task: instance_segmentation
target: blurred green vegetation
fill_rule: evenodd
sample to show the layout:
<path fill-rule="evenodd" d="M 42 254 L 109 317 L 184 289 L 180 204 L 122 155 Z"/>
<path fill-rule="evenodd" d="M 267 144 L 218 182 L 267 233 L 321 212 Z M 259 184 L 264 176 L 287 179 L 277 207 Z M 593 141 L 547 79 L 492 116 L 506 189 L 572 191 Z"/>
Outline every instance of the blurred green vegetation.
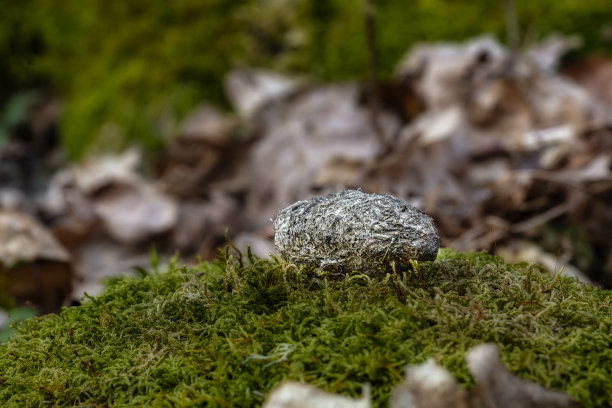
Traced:
<path fill-rule="evenodd" d="M 367 77 L 367 58 L 362 0 L 198 0 L 109 2 L 100 0 L 22 0 L 18 2 L 4 1 L 0 21 L 0 93 L 0 110 L 16 92 L 32 88 L 48 90 L 61 95 L 66 103 L 61 130 L 66 149 L 73 159 L 93 150 L 121 148 L 134 141 L 150 149 L 159 148 L 176 129 L 178 123 L 194 105 L 204 100 L 224 104 L 223 75 L 233 66 L 262 66 L 290 72 L 305 73 L 324 80 Z M 486 32 L 505 39 L 503 0 L 417 0 L 408 2 L 400 0 L 373 0 L 378 7 L 377 24 L 381 72 L 388 75 L 399 58 L 415 42 L 441 40 L 460 40 Z M 524 1 L 516 0 L 522 36 L 527 39 L 538 39 L 553 31 L 582 34 L 586 45 L 581 53 L 609 53 L 612 27 L 612 7 L 608 0 L 550 0 Z"/>
<path fill-rule="evenodd" d="M 9 310 L 7 314 L 8 318 L 4 325 L 0 326 L 0 344 L 7 342 L 9 338 L 13 335 L 14 331 L 13 325 L 21 322 L 32 317 L 36 316 L 36 312 L 32 308 L 26 307 L 16 307 Z"/>

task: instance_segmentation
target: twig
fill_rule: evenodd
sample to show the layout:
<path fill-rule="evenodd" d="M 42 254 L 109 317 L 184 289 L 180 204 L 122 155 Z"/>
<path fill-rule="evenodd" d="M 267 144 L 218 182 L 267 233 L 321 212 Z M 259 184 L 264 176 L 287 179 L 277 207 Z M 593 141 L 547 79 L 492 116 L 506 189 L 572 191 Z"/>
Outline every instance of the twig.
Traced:
<path fill-rule="evenodd" d="M 568 212 L 572 209 L 572 202 L 567 201 L 546 211 L 526 220 L 514 225 L 511 230 L 516 233 L 523 233 L 533 229 L 554 219 Z"/>
<path fill-rule="evenodd" d="M 369 84 L 368 103 L 370 114 L 370 118 L 371 124 L 383 148 L 383 152 L 389 149 L 385 140 L 385 135 L 378 118 L 379 106 L 378 65 L 378 50 L 376 38 L 375 9 L 374 0 L 365 0 L 365 21 L 366 35 L 369 59 Z"/>
<path fill-rule="evenodd" d="M 517 56 L 519 47 L 519 28 L 515 0 L 503 0 L 505 22 L 506 26 L 506 32 L 508 45 L 513 55 Z"/>

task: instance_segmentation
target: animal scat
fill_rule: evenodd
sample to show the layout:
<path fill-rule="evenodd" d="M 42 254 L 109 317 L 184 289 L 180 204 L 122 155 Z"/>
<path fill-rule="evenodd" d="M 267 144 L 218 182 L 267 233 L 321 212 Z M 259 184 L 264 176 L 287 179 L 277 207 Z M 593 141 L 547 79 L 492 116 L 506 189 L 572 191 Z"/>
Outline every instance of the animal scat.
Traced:
<path fill-rule="evenodd" d="M 408 264 L 410 260 L 426 261 L 435 260 L 440 246 L 440 239 L 433 220 L 427 214 L 396 197 L 380 194 L 368 194 L 358 190 L 346 190 L 324 198 L 319 197 L 297 202 L 279 211 L 277 218 L 274 222 L 275 236 L 275 246 L 282 258 L 289 262 L 299 265 L 312 266 L 326 270 L 345 272 L 356 271 L 371 274 L 386 271 L 393 261 L 397 265 Z"/>

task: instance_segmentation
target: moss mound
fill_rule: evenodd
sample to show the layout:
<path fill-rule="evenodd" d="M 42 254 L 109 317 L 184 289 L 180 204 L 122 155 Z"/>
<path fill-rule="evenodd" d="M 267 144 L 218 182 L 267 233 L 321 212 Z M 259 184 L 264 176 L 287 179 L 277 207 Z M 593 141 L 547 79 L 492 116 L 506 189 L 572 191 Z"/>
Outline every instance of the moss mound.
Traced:
<path fill-rule="evenodd" d="M 437 261 L 418 265 L 415 271 L 374 280 L 358 274 L 344 279 L 321 276 L 275 259 L 240 259 L 230 256 L 213 263 L 203 262 L 190 269 L 174 261 L 164 272 L 142 273 L 143 277 L 112 279 L 103 295 L 86 299 L 82 306 L 66 308 L 61 314 L 29 319 L 16 327 L 17 336 L 0 346 L 0 405 L 8 407 L 39 406 L 193 406 L 245 407 L 260 405 L 267 393 L 284 378 L 305 381 L 334 392 L 357 396 L 363 382 L 371 382 L 376 406 L 386 405 L 391 388 L 402 379 L 404 365 L 423 362 L 427 357 L 435 357 L 468 387 L 472 382 L 463 359 L 467 349 L 483 342 L 496 342 L 500 347 L 504 361 L 518 376 L 567 392 L 588 407 L 612 406 L 612 298 L 607 291 L 585 286 L 567 278 L 551 278 L 538 267 L 525 264 L 511 265 L 485 254 L 461 254 L 443 249 Z"/>

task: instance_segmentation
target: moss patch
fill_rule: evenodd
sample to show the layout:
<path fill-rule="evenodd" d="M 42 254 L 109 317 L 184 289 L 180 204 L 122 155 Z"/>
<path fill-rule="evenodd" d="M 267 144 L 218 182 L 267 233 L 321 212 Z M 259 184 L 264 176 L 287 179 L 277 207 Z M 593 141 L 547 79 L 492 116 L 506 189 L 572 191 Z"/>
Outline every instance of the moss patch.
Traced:
<path fill-rule="evenodd" d="M 612 299 L 610 292 L 585 286 L 567 278 L 551 278 L 536 266 L 524 264 L 512 265 L 485 254 L 460 254 L 444 249 L 436 262 L 420 264 L 415 272 L 373 280 L 359 274 L 341 280 L 318 276 L 273 258 L 240 260 L 233 257 L 188 268 L 175 261 L 165 271 L 112 280 L 102 296 L 86 299 L 82 306 L 63 309 L 61 315 L 49 315 L 25 321 L 16 328 L 17 336 L 0 346 L 0 406 L 193 406 L 245 407 L 259 405 L 269 391 L 283 379 L 305 381 L 334 392 L 357 396 L 363 382 L 371 382 L 376 406 L 386 405 L 391 388 L 401 380 L 405 365 L 423 362 L 427 357 L 434 357 L 469 387 L 472 382 L 463 359 L 468 348 L 483 342 L 495 342 L 500 346 L 504 362 L 519 376 L 567 392 L 588 407 L 612 406 Z"/>

